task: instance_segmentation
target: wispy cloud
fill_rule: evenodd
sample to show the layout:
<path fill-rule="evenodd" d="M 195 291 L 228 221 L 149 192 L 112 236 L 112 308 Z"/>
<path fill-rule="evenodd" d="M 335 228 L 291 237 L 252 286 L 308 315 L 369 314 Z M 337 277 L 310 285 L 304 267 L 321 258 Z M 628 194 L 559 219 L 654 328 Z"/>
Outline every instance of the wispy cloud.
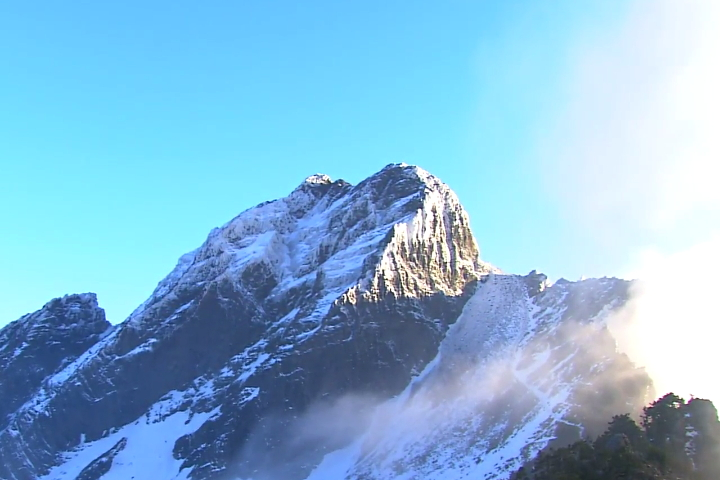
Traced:
<path fill-rule="evenodd" d="M 716 377 L 716 369 L 720 359 L 720 312 L 717 299 L 720 292 L 718 277 L 720 270 L 720 235 L 680 252 L 668 255 L 648 250 L 639 271 L 640 281 L 628 306 L 622 310 L 610 325 L 618 340 L 620 348 L 629 354 L 636 363 L 645 366 L 655 383 L 658 391 L 664 393 L 672 391 L 685 396 L 694 395 L 720 402 L 720 385 Z"/>
<path fill-rule="evenodd" d="M 637 0 L 624 23 L 598 37 L 579 39 L 572 58 L 566 86 L 567 103 L 551 126 L 543 152 L 547 167 L 549 184 L 576 217 L 590 228 L 604 230 L 622 225 L 660 232 L 676 227 L 683 217 L 720 205 L 720 190 L 716 186 L 720 176 L 720 136 L 716 134 L 720 126 L 720 56 L 716 53 L 720 44 L 720 4 L 712 0 Z"/>
<path fill-rule="evenodd" d="M 720 399 L 720 388 L 711 373 L 720 360 L 717 346 L 720 318 L 714 298 L 720 290 L 720 74 L 720 3 L 713 0 L 634 0 L 625 20 L 611 31 L 579 40 L 570 63 L 565 107 L 549 126 L 541 149 L 548 186 L 572 220 L 613 252 L 624 251 L 637 260 L 626 267 L 627 273 L 643 278 L 629 309 L 624 312 L 623 347 L 639 363 L 647 367 L 659 388 Z"/>

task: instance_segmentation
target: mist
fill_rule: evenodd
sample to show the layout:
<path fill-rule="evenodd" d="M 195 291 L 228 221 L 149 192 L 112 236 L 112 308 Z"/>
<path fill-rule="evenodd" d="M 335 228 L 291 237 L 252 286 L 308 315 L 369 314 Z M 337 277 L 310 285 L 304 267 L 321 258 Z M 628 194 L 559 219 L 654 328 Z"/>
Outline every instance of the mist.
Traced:
<path fill-rule="evenodd" d="M 257 480 L 345 478 L 349 468 L 352 478 L 377 478 L 380 472 L 413 472 L 421 478 L 430 474 L 437 465 L 456 465 L 465 461 L 461 468 L 472 469 L 478 478 L 494 472 L 516 470 L 549 444 L 557 446 L 601 434 L 614 414 L 630 413 L 637 417 L 647 403 L 655 398 L 652 383 L 644 370 L 636 368 L 625 355 L 618 355 L 615 341 L 606 328 L 606 298 L 597 293 L 600 282 L 591 280 L 573 286 L 570 293 L 564 286 L 552 287 L 537 306 L 548 314 L 531 321 L 506 328 L 517 319 L 504 317 L 518 308 L 527 308 L 525 296 L 507 297 L 515 306 L 491 300 L 499 316 L 488 315 L 479 305 L 495 296 L 474 296 L 443 342 L 438 357 L 399 395 L 389 400 L 357 392 L 334 399 L 320 400 L 296 415 L 285 414 L 262 420 L 254 430 L 236 462 L 245 466 L 241 477 Z M 344 448 L 341 462 L 330 461 L 314 470 L 326 454 Z M 567 309 L 555 309 L 560 301 Z M 622 292 L 610 292 L 614 296 L 622 297 Z"/>
<path fill-rule="evenodd" d="M 579 37 L 568 61 L 564 105 L 543 124 L 536 152 L 549 196 L 555 199 L 569 221 L 583 231 L 601 258 L 623 261 L 605 274 L 639 279 L 632 287 L 627 305 L 609 318 L 608 325 L 620 350 L 641 369 L 636 370 L 618 360 L 617 368 L 610 368 L 604 377 L 595 379 L 592 391 L 578 393 L 573 410 L 563 412 L 557 422 L 573 427 L 575 416 L 601 429 L 613 414 L 636 413 L 644 403 L 671 390 L 687 398 L 692 395 L 720 401 L 720 382 L 715 381 L 715 366 L 720 364 L 717 324 L 720 320 L 715 300 L 720 292 L 720 57 L 720 3 L 713 0 L 634 0 L 621 24 Z M 315 456 L 348 443 L 361 431 L 361 470 L 393 461 L 389 453 L 419 448 L 412 440 L 427 438 L 469 440 L 468 444 L 452 450 L 427 440 L 428 452 L 411 452 L 418 457 L 473 448 L 492 448 L 512 437 L 511 427 L 543 407 L 538 391 L 551 397 L 563 382 L 553 381 L 557 366 L 569 357 L 568 372 L 587 371 L 608 353 L 603 347 L 593 352 L 599 334 L 596 327 L 573 324 L 556 332 L 565 348 L 527 374 L 531 388 L 517 381 L 516 371 L 544 351 L 544 339 L 526 347 L 524 360 L 507 351 L 478 365 L 476 358 L 455 357 L 452 368 L 409 391 L 408 397 L 382 403 L 363 395 L 340 399 L 293 422 L 286 445 L 279 447 L 291 457 L 301 458 L 309 445 L 321 445 Z M 452 430 L 458 424 L 482 433 L 485 444 L 472 444 L 479 438 L 455 436 Z M 584 345 L 587 355 L 582 359 L 566 351 L 573 346 Z M 616 398 L 598 397 L 598 393 L 611 395 L 623 384 L 628 389 Z M 518 461 L 531 456 L 532 442 L 517 454 Z M 644 371 L 653 379 L 654 391 L 648 392 Z M 242 457 L 256 456 L 253 440 Z M 272 467 L 264 478 L 280 478 Z M 581 431 L 573 435 L 600 433 Z"/>
<path fill-rule="evenodd" d="M 659 392 L 673 391 L 686 397 L 692 395 L 720 400 L 720 389 L 713 370 L 720 361 L 717 324 L 720 317 L 714 300 L 720 290 L 720 115 L 720 2 L 709 0 L 637 0 L 633 2 L 624 21 L 613 28 L 578 39 L 567 69 L 567 103 L 542 133 L 539 152 L 549 194 L 556 199 L 569 221 L 581 228 L 599 256 L 609 261 L 623 258 L 619 271 L 605 273 L 639 279 L 628 306 L 611 323 L 621 349 L 650 373 Z"/>
<path fill-rule="evenodd" d="M 249 476 L 254 480 L 270 480 L 300 478 L 305 478 L 326 453 L 344 447 L 364 432 L 369 426 L 381 401 L 371 393 L 356 392 L 329 399 L 320 399 L 313 402 L 304 410 L 295 414 L 287 412 L 272 414 L 261 419 L 253 429 L 243 447 L 233 462 L 234 466 L 231 470 L 231 477 L 237 468 L 241 479 Z"/>
<path fill-rule="evenodd" d="M 627 307 L 620 311 L 610 323 L 611 328 L 617 339 L 619 348 L 630 356 L 636 364 L 644 366 L 653 379 L 657 389 L 662 393 L 673 392 L 686 398 L 693 396 L 720 401 L 720 384 L 716 377 L 716 368 L 720 361 L 718 324 L 720 320 L 717 298 L 720 291 L 718 276 L 720 272 L 720 237 L 715 237 L 669 256 L 653 251 L 648 251 L 639 275 L 641 279 L 633 289 L 633 295 Z"/>

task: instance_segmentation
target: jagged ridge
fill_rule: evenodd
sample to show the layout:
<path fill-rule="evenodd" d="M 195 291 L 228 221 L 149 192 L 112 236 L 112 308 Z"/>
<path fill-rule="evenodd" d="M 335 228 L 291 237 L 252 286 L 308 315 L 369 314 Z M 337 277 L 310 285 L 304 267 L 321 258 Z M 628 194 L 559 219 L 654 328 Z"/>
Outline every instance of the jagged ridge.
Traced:
<path fill-rule="evenodd" d="M 479 273 L 484 271 L 466 214 L 452 191 L 438 179 L 414 166 L 391 165 L 356 186 L 313 175 L 286 198 L 253 207 L 212 233 L 199 249 L 182 257 L 173 272 L 160 283 L 154 294 L 117 329 L 49 381 L 0 435 L 0 476 L 20 480 L 30 479 L 63 462 L 62 452 L 79 447 L 92 458 L 82 465 L 70 462 L 49 472 L 47 477 L 73 476 L 112 447 L 128 429 L 187 424 L 172 433 L 173 468 L 198 479 L 218 477 L 240 453 L 252 431 L 263 431 L 269 458 L 284 449 L 282 428 L 265 428 L 264 419 L 303 410 L 316 399 L 340 395 L 348 391 L 370 389 L 385 397 L 398 392 L 433 357 L 448 326 L 456 319 Z M 233 464 L 238 473 L 251 471 L 264 457 Z M 139 442 L 131 437 L 114 462 L 136 451 Z M 318 462 L 323 452 L 315 451 Z"/>
<path fill-rule="evenodd" d="M 200 248 L 181 257 L 176 267 L 132 315 L 82 354 L 62 360 L 0 430 L 0 479 L 140 480 L 251 478 L 255 480 L 298 479 L 458 479 L 471 475 L 486 479 L 504 479 L 521 463 L 552 442 L 568 441 L 602 426 L 619 405 L 636 409 L 649 393 L 649 379 L 618 352 L 604 322 L 627 301 L 629 283 L 615 279 L 549 283 L 543 274 L 508 275 L 481 261 L 467 216 L 454 193 L 435 177 L 415 166 L 391 165 L 356 186 L 318 174 L 309 177 L 287 197 L 257 205 L 211 233 Z M 349 405 L 351 414 L 338 416 L 337 405 Z"/>
<path fill-rule="evenodd" d="M 34 313 L 26 315 L 4 327 L 0 332 L 0 406 L 0 429 L 5 428 L 11 420 L 10 415 L 34 395 L 44 381 L 72 362 L 107 333 L 110 328 L 103 309 L 99 308 L 95 294 L 85 294 L 69 295 L 49 301 L 43 308 Z"/>

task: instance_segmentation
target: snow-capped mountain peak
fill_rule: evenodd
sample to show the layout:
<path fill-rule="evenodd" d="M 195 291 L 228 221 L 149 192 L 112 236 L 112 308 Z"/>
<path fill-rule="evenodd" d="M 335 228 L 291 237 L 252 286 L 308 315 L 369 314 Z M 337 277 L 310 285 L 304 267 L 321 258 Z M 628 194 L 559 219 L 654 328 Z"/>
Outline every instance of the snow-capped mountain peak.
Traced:
<path fill-rule="evenodd" d="M 627 299 L 627 283 L 609 279 L 550 283 L 542 273 L 513 276 L 481 261 L 468 216 L 452 189 L 422 168 L 394 163 L 355 185 L 320 174 L 310 176 L 285 197 L 256 205 L 211 232 L 201 246 L 179 258 L 177 265 L 125 322 L 109 330 L 94 295 L 73 296 L 49 303 L 66 313 L 59 324 L 93 325 L 82 352 L 62 358 L 11 403 L 0 398 L 6 421 L 0 425 L 0 478 L 11 480 L 125 480 L 304 479 L 462 478 L 472 472 L 500 479 L 516 464 L 506 460 L 510 453 L 528 457 L 556 437 L 559 424 L 589 428 L 595 418 L 575 409 L 607 372 L 619 371 L 636 380 L 623 402 L 643 388 L 643 379 L 615 353 L 614 344 L 602 326 L 603 318 Z M 17 325 L 0 330 L 0 357 L 16 347 Z M 48 318 L 54 306 L 46 307 L 30 317 Z M 341 405 L 351 405 L 352 415 L 336 415 Z M 582 351 L 593 334 L 593 354 Z M 0 390 L 9 371 L 0 367 Z M 472 467 L 486 458 L 485 471 Z"/>
<path fill-rule="evenodd" d="M 332 179 L 327 175 L 318 173 L 310 176 L 305 179 L 303 183 L 312 185 L 317 184 L 325 185 L 332 183 Z"/>

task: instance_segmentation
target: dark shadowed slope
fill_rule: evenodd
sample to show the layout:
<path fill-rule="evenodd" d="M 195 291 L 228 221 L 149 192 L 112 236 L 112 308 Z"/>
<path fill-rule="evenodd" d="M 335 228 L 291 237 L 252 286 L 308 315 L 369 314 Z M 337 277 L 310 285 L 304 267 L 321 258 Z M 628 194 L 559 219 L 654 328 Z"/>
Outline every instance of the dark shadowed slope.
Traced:
<path fill-rule="evenodd" d="M 433 358 L 448 326 L 457 318 L 482 268 L 466 214 L 452 191 L 433 176 L 415 167 L 393 164 L 356 186 L 319 175 L 310 177 L 286 198 L 256 206 L 213 232 L 199 249 L 182 257 L 175 270 L 163 280 L 148 301 L 82 359 L 64 370 L 63 379 L 45 386 L 0 435 L 0 478 L 24 480 L 50 472 L 49 478 L 75 476 L 93 460 L 115 447 L 123 435 L 129 435 L 124 452 L 132 456 L 151 447 L 168 458 L 167 474 L 188 473 L 194 478 L 215 478 L 232 464 L 238 472 L 250 472 L 264 457 L 241 463 L 236 461 L 251 431 L 257 431 L 263 419 L 302 412 L 313 400 L 338 396 L 350 391 L 369 390 L 383 398 L 401 391 L 413 375 Z M 267 429 L 265 441 L 268 459 L 283 437 L 283 426 Z M 64 463 L 64 452 L 80 448 L 89 459 L 52 469 Z M 162 437 L 160 445 L 146 445 L 152 430 Z M 145 429 L 141 441 L 127 433 Z"/>

